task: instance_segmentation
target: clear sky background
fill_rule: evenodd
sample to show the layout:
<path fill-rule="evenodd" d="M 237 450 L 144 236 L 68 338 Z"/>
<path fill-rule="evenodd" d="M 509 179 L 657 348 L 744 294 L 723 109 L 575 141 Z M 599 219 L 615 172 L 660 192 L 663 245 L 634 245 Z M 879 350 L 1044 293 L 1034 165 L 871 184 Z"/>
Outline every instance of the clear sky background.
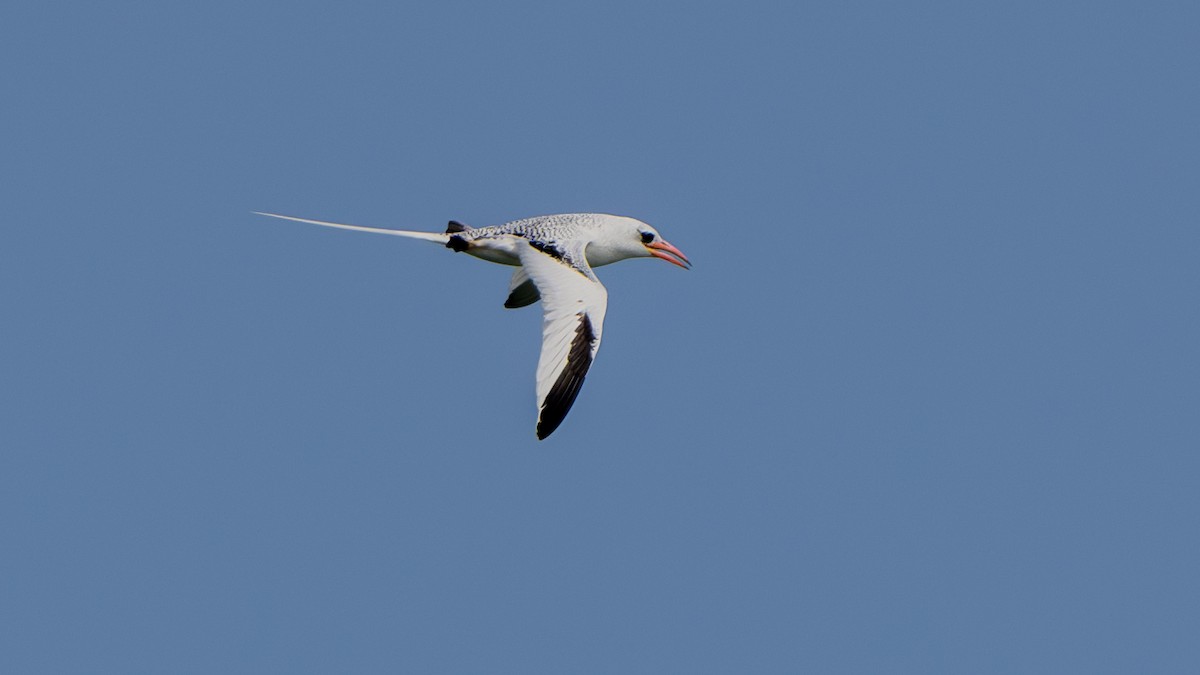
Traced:
<path fill-rule="evenodd" d="M 1198 673 L 1200 664 L 1200 10 L 1188 2 L 637 3 L 6 3 L 0 13 L 0 312 L 0 671 L 8 673 Z M 644 259 L 599 270 L 611 294 L 603 348 L 573 412 L 550 440 L 536 442 L 533 390 L 541 312 L 502 309 L 510 270 L 418 242 L 263 219 L 253 209 L 386 227 L 440 230 L 450 218 L 479 226 L 547 212 L 606 211 L 646 219 L 694 260 L 692 272 Z"/>

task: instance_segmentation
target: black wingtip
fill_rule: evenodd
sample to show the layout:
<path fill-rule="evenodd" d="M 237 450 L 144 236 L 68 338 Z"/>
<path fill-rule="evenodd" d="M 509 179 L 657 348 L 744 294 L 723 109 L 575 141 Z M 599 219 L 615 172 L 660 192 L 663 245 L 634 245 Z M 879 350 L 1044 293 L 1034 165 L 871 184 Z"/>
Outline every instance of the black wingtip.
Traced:
<path fill-rule="evenodd" d="M 537 302 L 540 298 L 540 293 L 535 284 L 530 279 L 519 285 L 511 291 L 503 306 L 509 309 L 521 308 Z"/>
<path fill-rule="evenodd" d="M 586 314 L 580 314 L 580 322 L 568 353 L 567 364 L 543 402 L 537 428 L 538 439 L 542 441 L 558 428 L 571 408 L 582 386 L 583 382 L 592 362 L 592 346 L 595 336 L 590 320 Z"/>
<path fill-rule="evenodd" d="M 469 229 L 469 227 L 458 221 L 450 220 L 445 232 L 448 234 L 463 232 Z"/>

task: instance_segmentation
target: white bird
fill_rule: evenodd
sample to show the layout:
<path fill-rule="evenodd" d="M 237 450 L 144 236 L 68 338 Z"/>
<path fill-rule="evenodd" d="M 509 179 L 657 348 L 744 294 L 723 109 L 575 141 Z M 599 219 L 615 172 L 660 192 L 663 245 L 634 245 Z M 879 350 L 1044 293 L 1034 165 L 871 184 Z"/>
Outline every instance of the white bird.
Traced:
<path fill-rule="evenodd" d="M 543 300 L 543 340 L 536 376 L 536 392 L 539 415 L 536 430 L 538 439 L 545 439 L 560 425 L 576 398 L 599 347 L 608 293 L 591 269 L 629 258 L 655 257 L 687 269 L 691 264 L 680 250 L 663 239 L 653 227 L 634 218 L 594 213 L 560 214 L 529 218 L 476 229 L 451 220 L 445 233 L 416 232 L 342 224 L 255 211 L 259 215 L 338 228 L 386 234 L 425 240 L 492 262 L 519 267 L 512 278 L 505 308 L 519 308 Z"/>

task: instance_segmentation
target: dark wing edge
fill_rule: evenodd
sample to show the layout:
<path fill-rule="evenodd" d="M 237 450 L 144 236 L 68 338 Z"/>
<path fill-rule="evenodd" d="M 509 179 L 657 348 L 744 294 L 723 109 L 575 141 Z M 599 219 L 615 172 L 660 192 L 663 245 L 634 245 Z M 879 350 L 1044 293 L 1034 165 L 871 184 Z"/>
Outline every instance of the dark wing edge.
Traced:
<path fill-rule="evenodd" d="M 536 286 L 532 280 L 527 280 L 512 289 L 503 306 L 510 309 L 525 307 L 534 303 L 540 299 L 540 293 Z"/>
<path fill-rule="evenodd" d="M 586 313 L 580 313 L 578 325 L 568 353 L 567 362 L 542 404 L 536 432 L 539 440 L 543 440 L 556 430 L 565 418 L 577 397 L 593 360 L 593 344 L 596 340 L 591 321 Z"/>

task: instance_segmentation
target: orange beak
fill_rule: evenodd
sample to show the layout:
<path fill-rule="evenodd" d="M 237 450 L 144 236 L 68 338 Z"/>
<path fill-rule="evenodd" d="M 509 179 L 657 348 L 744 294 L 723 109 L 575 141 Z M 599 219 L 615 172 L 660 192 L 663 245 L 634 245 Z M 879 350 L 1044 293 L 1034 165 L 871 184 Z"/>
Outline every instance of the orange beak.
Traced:
<path fill-rule="evenodd" d="M 651 255 L 686 269 L 690 269 L 691 263 L 687 258 L 679 249 L 662 239 L 646 245 Z"/>

